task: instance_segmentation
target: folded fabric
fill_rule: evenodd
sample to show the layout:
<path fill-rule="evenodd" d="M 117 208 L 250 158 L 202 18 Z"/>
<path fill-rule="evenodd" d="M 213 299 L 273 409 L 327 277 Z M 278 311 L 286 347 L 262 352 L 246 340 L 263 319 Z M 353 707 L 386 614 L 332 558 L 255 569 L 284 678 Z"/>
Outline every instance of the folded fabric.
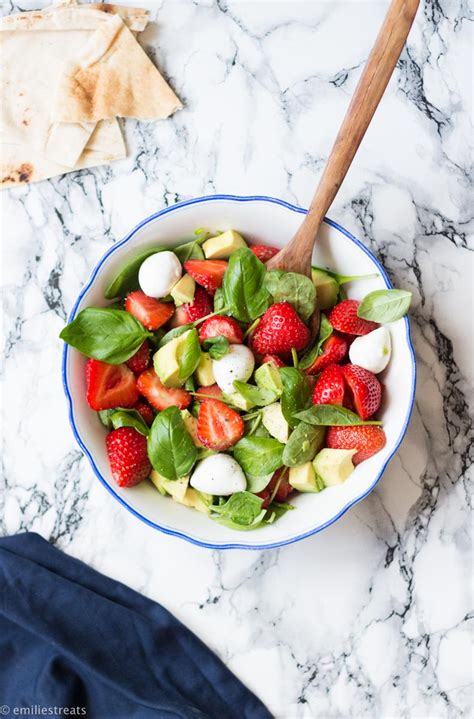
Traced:
<path fill-rule="evenodd" d="M 269 719 L 271 715 L 261 702 L 246 688 L 202 642 L 164 608 L 123 585 L 96 572 L 81 562 L 64 554 L 33 533 L 0 539 L 0 703 L 9 706 L 13 715 L 13 707 L 61 707 L 76 708 L 75 714 L 92 719 L 192 718 L 241 719 Z"/>

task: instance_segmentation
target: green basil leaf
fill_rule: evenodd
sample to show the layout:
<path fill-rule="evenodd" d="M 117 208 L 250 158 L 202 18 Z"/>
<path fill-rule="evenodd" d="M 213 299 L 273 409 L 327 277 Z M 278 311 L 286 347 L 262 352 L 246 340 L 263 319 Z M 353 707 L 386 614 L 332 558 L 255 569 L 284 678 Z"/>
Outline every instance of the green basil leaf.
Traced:
<path fill-rule="evenodd" d="M 268 474 L 259 476 L 248 474 L 246 474 L 247 482 L 247 491 L 254 493 L 258 493 L 265 489 L 268 485 L 273 477 L 273 472 Z"/>
<path fill-rule="evenodd" d="M 225 303 L 223 291 L 221 287 L 216 290 L 214 296 L 213 307 L 214 313 L 218 313 L 223 311 L 225 307 Z"/>
<path fill-rule="evenodd" d="M 201 349 L 197 330 L 193 328 L 185 339 L 184 344 L 180 345 L 177 356 L 177 360 L 179 365 L 179 371 L 178 375 L 180 380 L 184 381 L 190 377 L 196 369 L 199 363 L 201 356 Z"/>
<path fill-rule="evenodd" d="M 184 264 L 187 260 L 196 259 L 200 260 L 205 258 L 204 253 L 200 245 L 200 243 L 196 240 L 188 242 L 174 248 L 173 251 L 177 256 L 181 263 Z"/>
<path fill-rule="evenodd" d="M 265 265 L 259 260 L 249 248 L 240 248 L 230 256 L 227 269 L 224 275 L 222 287 L 225 306 L 229 306 L 229 313 L 238 320 L 248 323 L 254 320 L 263 314 L 269 306 L 270 297 L 264 286 L 264 281 L 266 273 Z"/>
<path fill-rule="evenodd" d="M 149 432 L 149 428 L 140 414 L 137 410 L 129 409 L 119 409 L 113 411 L 110 417 L 110 421 L 114 430 L 123 427 L 132 427 L 144 436 L 148 436 Z"/>
<path fill-rule="evenodd" d="M 362 275 L 343 275 L 325 268 L 314 266 L 313 265 L 313 269 L 321 271 L 332 277 L 337 281 L 339 285 L 351 282 L 360 280 L 373 279 L 379 276 L 379 273 L 374 273 Z"/>
<path fill-rule="evenodd" d="M 152 255 L 167 249 L 166 247 L 161 246 L 159 247 L 151 248 L 142 252 L 124 266 L 108 286 L 105 291 L 104 296 L 107 299 L 113 299 L 117 297 L 126 295 L 129 292 L 138 288 L 138 275 L 140 267 L 144 260 Z"/>
<path fill-rule="evenodd" d="M 271 524 L 289 511 L 296 509 L 293 505 L 286 503 L 272 502 L 267 509 L 267 514 L 264 520 L 265 523 Z"/>
<path fill-rule="evenodd" d="M 278 395 L 273 391 L 269 389 L 260 388 L 238 380 L 234 380 L 233 384 L 236 390 L 247 400 L 255 406 L 263 407 L 275 401 Z"/>
<path fill-rule="evenodd" d="M 185 324 L 187 325 L 182 325 L 172 329 L 162 336 L 158 343 L 158 348 L 162 347 L 172 340 L 188 331 L 188 330 L 193 328 L 193 324 Z"/>
<path fill-rule="evenodd" d="M 103 361 L 112 364 L 120 364 L 128 360 L 151 335 L 135 317 L 126 311 L 92 307 L 82 310 L 74 320 L 64 328 L 59 337 L 88 357 Z"/>
<path fill-rule="evenodd" d="M 390 289 L 386 290 L 377 290 L 370 293 L 362 300 L 357 311 L 358 317 L 380 323 L 388 323 L 393 322 L 401 318 L 407 313 L 411 303 L 412 293 L 408 291 L 395 289 Z"/>
<path fill-rule="evenodd" d="M 99 411 L 98 410 L 98 415 L 101 422 L 106 428 L 111 429 L 112 429 L 112 425 L 111 418 L 112 414 L 118 410 L 115 407 L 114 409 L 110 409 Z"/>
<path fill-rule="evenodd" d="M 208 351 L 211 358 L 217 360 L 221 358 L 226 355 L 229 351 L 229 342 L 227 338 L 223 336 L 217 336 L 205 340 L 202 345 L 204 350 Z"/>
<path fill-rule="evenodd" d="M 314 405 L 309 409 L 299 412 L 295 416 L 297 419 L 308 424 L 320 426 L 346 426 L 369 425 L 382 425 L 380 421 L 373 420 L 367 421 L 362 420 L 357 414 L 339 405 L 323 404 Z"/>
<path fill-rule="evenodd" d="M 197 458 L 197 450 L 190 435 L 186 429 L 179 408 L 172 406 L 159 413 L 152 424 L 148 438 L 148 455 L 151 463 L 155 470 L 168 479 L 175 480 L 189 473 Z"/>
<path fill-rule="evenodd" d="M 333 331 L 333 327 L 329 322 L 325 314 L 321 312 L 319 335 L 316 343 L 302 358 L 299 363 L 299 368 L 304 370 L 310 368 L 316 359 L 321 353 L 323 344 L 331 335 Z"/>
<path fill-rule="evenodd" d="M 294 428 L 299 423 L 299 419 L 295 419 L 295 414 L 308 407 L 311 401 L 311 388 L 307 376 L 301 371 L 293 367 L 285 367 L 280 369 L 280 374 L 283 385 L 283 390 L 281 398 L 281 408 L 284 416 L 290 427 Z"/>
<path fill-rule="evenodd" d="M 294 430 L 290 436 L 283 452 L 283 461 L 286 466 L 293 467 L 303 464 L 312 460 L 323 444 L 326 430 L 321 426 L 313 426 L 302 421 Z"/>
<path fill-rule="evenodd" d="M 272 296 L 275 303 L 284 302 L 289 302 L 304 321 L 307 322 L 314 312 L 316 304 L 316 289 L 311 279 L 301 274 L 293 272 L 284 272 L 278 270 L 267 272 L 265 278 L 265 287 Z"/>
<path fill-rule="evenodd" d="M 245 436 L 233 447 L 234 457 L 241 466 L 245 473 L 256 476 L 269 474 L 275 472 L 283 463 L 282 457 L 284 445 L 274 438 L 270 438 L 254 436 Z"/>
<path fill-rule="evenodd" d="M 219 514 L 221 519 L 228 520 L 234 524 L 245 527 L 255 526 L 254 524 L 261 514 L 263 499 L 262 499 L 247 491 L 234 493 L 224 504 L 217 506 L 213 506 L 212 510 Z"/>

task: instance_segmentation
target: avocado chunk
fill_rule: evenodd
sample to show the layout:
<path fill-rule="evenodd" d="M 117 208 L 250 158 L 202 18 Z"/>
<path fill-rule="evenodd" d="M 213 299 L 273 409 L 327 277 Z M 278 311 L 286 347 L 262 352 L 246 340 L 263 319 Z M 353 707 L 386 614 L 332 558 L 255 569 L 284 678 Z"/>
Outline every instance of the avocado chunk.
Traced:
<path fill-rule="evenodd" d="M 183 385 L 186 378 L 180 379 L 181 354 L 186 347 L 192 333 L 198 334 L 193 327 L 177 337 L 176 337 L 163 346 L 154 354 L 153 361 L 155 371 L 163 384 L 169 387 L 179 387 Z"/>
<path fill-rule="evenodd" d="M 316 475 L 320 477 L 326 487 L 335 486 L 344 482 L 355 469 L 351 459 L 358 450 L 351 450 L 324 448 L 317 454 L 312 463 Z"/>
<path fill-rule="evenodd" d="M 332 277 L 324 271 L 314 267 L 312 267 L 311 272 L 313 284 L 315 285 L 316 289 L 319 308 L 322 310 L 328 309 L 332 307 L 336 304 L 339 291 L 339 285 L 335 278 Z"/>
<path fill-rule="evenodd" d="M 204 387 L 212 385 L 216 382 L 215 381 L 213 370 L 212 359 L 208 352 L 202 352 L 200 360 L 195 372 L 196 379 L 199 385 Z"/>
<path fill-rule="evenodd" d="M 189 476 L 182 477 L 177 480 L 170 480 L 160 474 L 155 470 L 153 470 L 150 476 L 151 480 L 155 486 L 160 492 L 162 494 L 169 494 L 178 501 L 182 501 L 188 487 L 189 481 Z"/>
<path fill-rule="evenodd" d="M 312 462 L 306 462 L 304 464 L 290 468 L 289 473 L 289 484 L 295 489 L 301 492 L 319 492 L 324 488 L 324 484 L 316 474 Z"/>
<path fill-rule="evenodd" d="M 182 499 L 183 500 L 177 500 L 184 505 L 192 508 L 209 515 L 213 497 L 212 495 L 203 493 L 193 488 L 189 487 L 186 491 Z"/>
<path fill-rule="evenodd" d="M 171 290 L 170 294 L 176 305 L 178 307 L 186 303 L 190 303 L 193 301 L 195 292 L 195 281 L 190 275 L 186 274 L 181 277 L 181 278 L 174 286 Z"/>
<path fill-rule="evenodd" d="M 196 447 L 204 447 L 198 438 L 197 431 L 197 418 L 192 415 L 187 409 L 181 411 L 181 415 L 186 429 L 191 436 L 193 442 Z"/>
<path fill-rule="evenodd" d="M 235 407 L 239 409 L 244 411 L 248 411 L 256 406 L 255 404 L 251 402 L 248 398 L 244 397 L 238 390 L 228 394 L 224 393 L 223 395 L 223 399 L 231 403 Z"/>
<path fill-rule="evenodd" d="M 281 406 L 279 402 L 275 402 L 263 408 L 262 413 L 262 422 L 265 428 L 267 429 L 271 436 L 279 440 L 280 442 L 285 443 L 288 441 L 289 431 L 289 426 L 282 412 Z"/>
<path fill-rule="evenodd" d="M 228 259 L 233 252 L 242 247 L 247 247 L 247 244 L 240 234 L 233 230 L 228 230 L 221 234 L 205 241 L 202 246 L 206 259 Z"/>
<path fill-rule="evenodd" d="M 279 370 L 272 362 L 266 362 L 259 367 L 255 372 L 255 381 L 258 387 L 262 389 L 272 390 L 278 396 L 282 395 L 283 386 Z"/>
<path fill-rule="evenodd" d="M 164 477 L 155 470 L 151 470 L 150 479 L 155 487 L 163 496 L 167 495 L 166 488 L 165 490 L 164 483 L 168 479 Z"/>

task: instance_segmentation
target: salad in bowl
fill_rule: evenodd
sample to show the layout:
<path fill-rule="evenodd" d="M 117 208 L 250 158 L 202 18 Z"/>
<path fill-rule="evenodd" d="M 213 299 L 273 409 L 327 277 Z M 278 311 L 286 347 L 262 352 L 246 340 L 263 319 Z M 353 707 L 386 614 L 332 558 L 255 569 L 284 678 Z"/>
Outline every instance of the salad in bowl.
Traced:
<path fill-rule="evenodd" d="M 267 271 L 265 264 L 279 249 L 256 241 L 233 228 L 205 229 L 176 243 L 151 244 L 119 266 L 103 291 L 103 301 L 83 307 L 61 333 L 61 339 L 83 355 L 81 390 L 93 419 L 98 443 L 104 446 L 111 478 L 123 496 L 145 487 L 228 530 L 263 530 L 300 510 L 299 497 L 316 505 L 326 492 L 336 492 L 351 479 L 355 470 L 384 449 L 388 441 L 380 408 L 384 405 L 384 375 L 392 360 L 392 337 L 388 323 L 396 322 L 409 310 L 410 292 L 378 287 L 359 299 L 347 295 L 346 288 L 380 279 L 378 272 L 355 276 L 343 274 L 338 266 L 313 266 L 311 278 L 293 272 Z M 310 321 L 315 311 L 321 311 L 318 332 L 312 331 Z"/>

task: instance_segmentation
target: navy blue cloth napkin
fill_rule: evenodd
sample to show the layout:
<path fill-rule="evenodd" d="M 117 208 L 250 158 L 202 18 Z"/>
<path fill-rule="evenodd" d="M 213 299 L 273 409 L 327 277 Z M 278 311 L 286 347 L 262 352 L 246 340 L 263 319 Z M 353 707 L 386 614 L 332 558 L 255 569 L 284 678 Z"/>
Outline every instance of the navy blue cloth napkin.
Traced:
<path fill-rule="evenodd" d="M 13 707 L 58 707 L 83 708 L 73 713 L 91 719 L 179 718 L 186 719 L 269 719 L 271 715 L 261 702 L 248 690 L 200 640 L 164 608 L 121 584 L 98 573 L 79 561 L 64 554 L 33 533 L 0 539 L 0 705 L 10 706 L 10 714 L 14 716 Z"/>

